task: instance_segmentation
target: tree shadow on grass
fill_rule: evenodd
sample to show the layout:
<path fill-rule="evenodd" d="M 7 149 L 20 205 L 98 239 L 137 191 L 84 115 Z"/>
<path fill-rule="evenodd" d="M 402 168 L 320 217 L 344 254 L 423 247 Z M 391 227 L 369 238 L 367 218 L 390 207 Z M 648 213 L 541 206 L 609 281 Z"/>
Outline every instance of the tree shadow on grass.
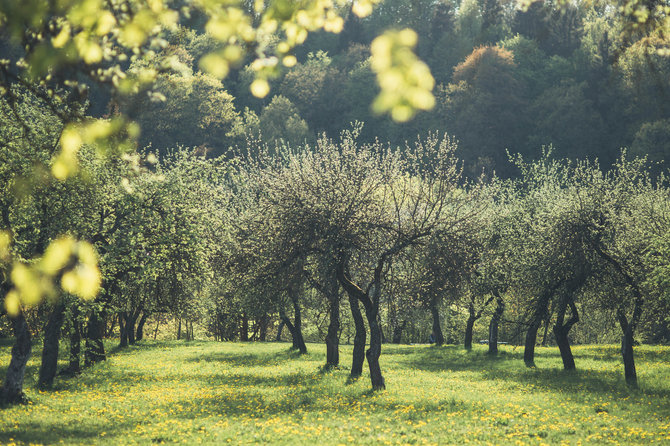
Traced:
<path fill-rule="evenodd" d="M 32 422 L 22 422 L 19 428 L 13 430 L 0 432 L 0 444 L 34 444 L 37 442 L 40 444 L 56 444 L 71 441 L 83 444 L 93 444 L 96 440 L 101 438 L 100 434 L 104 432 L 107 439 L 119 436 L 118 444 L 122 443 L 128 432 L 132 429 L 132 425 L 127 423 L 116 423 L 103 426 L 99 425 L 85 425 L 79 424 L 75 425 L 51 424 Z"/>
<path fill-rule="evenodd" d="M 285 362 L 308 357 L 302 354 L 297 350 L 289 349 L 271 353 L 234 353 L 222 352 L 210 353 L 202 355 L 193 356 L 186 359 L 187 362 L 214 362 L 241 367 L 268 366 L 273 366 L 280 365 Z"/>
<path fill-rule="evenodd" d="M 531 385 L 540 389 L 570 393 L 574 395 L 595 394 L 609 394 L 614 397 L 624 397 L 637 394 L 646 394 L 658 397 L 670 398 L 670 389 L 654 389 L 644 388 L 644 382 L 641 389 L 633 389 L 627 386 L 621 370 L 615 369 L 616 357 L 608 356 L 613 367 L 609 370 L 579 369 L 579 361 L 593 359 L 589 353 L 576 355 L 577 370 L 565 371 L 560 365 L 551 367 L 525 367 L 523 363 L 523 351 L 502 351 L 496 356 L 490 356 L 484 351 L 476 351 L 466 352 L 457 348 L 448 347 L 439 349 L 428 349 L 416 351 L 415 355 L 399 362 L 407 367 L 433 372 L 449 371 L 454 372 L 464 371 L 477 372 L 482 380 L 501 380 L 525 386 Z M 560 357 L 559 352 L 543 351 L 541 357 L 536 357 L 536 363 L 554 357 Z M 597 359 L 605 362 L 604 356 Z"/>
<path fill-rule="evenodd" d="M 308 413 L 321 414 L 328 411 L 349 415 L 353 409 L 358 413 L 378 413 L 388 415 L 399 409 L 405 409 L 401 418 L 413 419 L 438 412 L 447 413 L 475 409 L 474 405 L 451 397 L 430 401 L 413 402 L 410 407 L 384 398 L 384 392 L 374 392 L 368 389 L 358 392 L 343 392 L 334 396 L 330 391 L 310 386 L 303 386 L 268 395 L 252 388 L 240 388 L 230 395 L 220 395 L 202 398 L 186 398 L 165 406 L 158 410 L 170 410 L 177 417 L 189 419 L 212 416 L 245 416 L 251 418 L 260 418 L 297 413 Z"/>

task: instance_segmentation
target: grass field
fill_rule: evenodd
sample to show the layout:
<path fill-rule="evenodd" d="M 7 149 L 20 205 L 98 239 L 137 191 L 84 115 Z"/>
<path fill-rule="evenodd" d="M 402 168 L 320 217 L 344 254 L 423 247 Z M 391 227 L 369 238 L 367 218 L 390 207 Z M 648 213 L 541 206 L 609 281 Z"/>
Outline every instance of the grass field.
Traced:
<path fill-rule="evenodd" d="M 323 373 L 324 345 L 308 344 L 309 355 L 301 357 L 289 351 L 286 343 L 147 342 L 112 354 L 107 361 L 85 371 L 81 376 L 58 381 L 53 391 L 39 393 L 34 387 L 39 359 L 35 353 L 29 365 L 26 387 L 32 404 L 0 409 L 0 443 L 131 444 L 182 443 L 191 444 L 254 443 L 303 444 L 670 444 L 670 347 L 637 347 L 640 390 L 628 389 L 622 379 L 622 369 L 616 346 L 587 346 L 575 348 L 578 372 L 563 372 L 556 348 L 538 348 L 536 369 L 525 369 L 520 348 L 504 347 L 498 359 L 489 359 L 480 345 L 468 354 L 461 347 L 384 346 L 381 361 L 388 387 L 384 392 L 370 393 L 367 373 L 357 381 L 347 382 L 351 347 L 342 347 L 343 368 Z M 10 346 L 0 344 L 0 376 L 8 363 Z"/>

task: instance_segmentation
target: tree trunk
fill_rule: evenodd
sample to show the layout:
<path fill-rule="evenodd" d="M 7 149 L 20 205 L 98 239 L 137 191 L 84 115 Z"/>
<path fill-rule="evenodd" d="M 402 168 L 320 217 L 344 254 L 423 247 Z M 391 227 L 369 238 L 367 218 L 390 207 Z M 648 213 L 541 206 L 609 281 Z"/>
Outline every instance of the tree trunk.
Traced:
<path fill-rule="evenodd" d="M 261 342 L 265 342 L 267 338 L 267 334 L 268 324 L 269 322 L 267 314 L 264 314 L 261 318 L 259 322 L 260 324 L 259 339 Z"/>
<path fill-rule="evenodd" d="M 286 326 L 289 331 L 291 335 L 292 341 L 292 349 L 297 349 L 297 337 L 295 333 L 295 329 L 292 323 L 286 314 L 282 309 L 280 312 L 280 317 L 284 326 Z"/>
<path fill-rule="evenodd" d="M 104 328 L 102 320 L 102 315 L 99 311 L 93 310 L 90 315 L 87 324 L 85 348 L 85 365 L 88 366 L 101 361 L 106 360 L 106 356 L 102 337 Z"/>
<path fill-rule="evenodd" d="M 402 337 L 402 333 L 407 323 L 407 320 L 403 320 L 401 324 L 396 325 L 393 330 L 393 332 L 392 343 L 396 344 L 400 344 L 401 342 Z"/>
<path fill-rule="evenodd" d="M 524 362 L 527 367 L 535 367 L 534 358 L 535 347 L 537 340 L 537 333 L 542 322 L 547 316 L 549 301 L 556 290 L 561 285 L 562 281 L 560 281 L 553 286 L 545 290 L 536 303 L 536 307 L 525 338 L 524 358 Z"/>
<path fill-rule="evenodd" d="M 294 302 L 294 326 L 296 337 L 297 343 L 297 347 L 301 354 L 306 354 L 307 352 L 306 344 L 305 343 L 302 332 L 302 327 L 301 310 L 299 304 L 296 302 Z"/>
<path fill-rule="evenodd" d="M 144 332 L 143 334 L 145 324 L 149 315 L 147 312 L 143 312 L 142 316 L 139 321 L 137 325 L 135 340 L 137 342 L 142 341 Z"/>
<path fill-rule="evenodd" d="M 114 332 L 115 325 L 118 318 L 120 318 L 120 315 L 115 315 L 111 318 L 111 322 L 108 330 L 106 330 L 106 337 L 112 337 Z"/>
<path fill-rule="evenodd" d="M 118 318 L 120 330 L 120 338 L 119 347 L 127 347 L 129 343 L 128 328 L 126 323 L 127 319 L 126 313 L 124 312 L 119 314 Z"/>
<path fill-rule="evenodd" d="M 370 329 L 370 347 L 366 352 L 366 356 L 369 367 L 372 387 L 373 390 L 381 390 L 385 389 L 385 382 L 380 367 L 379 360 L 381 353 L 381 345 L 382 341 L 381 336 L 381 329 L 378 322 L 376 310 L 372 309 L 366 309 L 366 315 Z"/>
<path fill-rule="evenodd" d="M 293 337 L 293 346 L 299 350 L 301 354 L 307 354 L 307 349 L 304 340 L 302 332 L 302 325 L 301 310 L 296 290 L 292 286 L 288 291 L 289 296 L 292 302 L 294 310 Z"/>
<path fill-rule="evenodd" d="M 617 309 L 617 315 L 623 333 L 621 345 L 621 350 L 624 367 L 624 372 L 626 383 L 632 387 L 637 387 L 637 377 L 634 356 L 634 330 L 637 322 L 641 315 L 642 303 L 642 299 L 639 294 L 636 297 L 633 316 L 629 322 L 622 308 Z"/>
<path fill-rule="evenodd" d="M 72 319 L 71 324 L 69 340 L 70 345 L 69 362 L 67 373 L 73 375 L 80 373 L 80 362 L 81 340 L 81 328 L 79 320 L 79 308 L 76 303 L 72 305 L 72 311 L 71 315 Z"/>
<path fill-rule="evenodd" d="M 353 345 L 352 365 L 350 375 L 352 377 L 358 377 L 362 375 L 363 366 L 365 359 L 366 331 L 362 313 L 361 313 L 358 301 L 355 297 L 349 296 L 349 302 L 355 326 L 354 347 Z"/>
<path fill-rule="evenodd" d="M 548 336 L 548 330 L 550 322 L 551 315 L 552 311 L 548 312 L 547 317 L 544 322 L 544 330 L 541 345 L 543 347 L 545 347 L 547 342 Z"/>
<path fill-rule="evenodd" d="M 568 290 L 558 306 L 558 310 L 556 322 L 553 328 L 554 335 L 559 349 L 565 370 L 573 370 L 576 368 L 573 354 L 572 354 L 568 336 L 569 332 L 574 324 L 579 321 L 578 313 L 572 297 L 572 293 L 577 290 Z M 568 304 L 572 313 L 570 318 L 565 324 L 563 323 Z"/>
<path fill-rule="evenodd" d="M 431 299 L 430 309 L 432 317 L 432 332 L 434 336 L 435 345 L 439 346 L 443 345 L 445 341 L 443 333 L 441 329 L 441 324 L 440 319 L 439 310 L 436 299 Z"/>
<path fill-rule="evenodd" d="M 534 352 L 537 339 L 537 333 L 539 329 L 540 323 L 536 320 L 532 320 L 527 332 L 525 340 L 524 357 L 524 362 L 527 367 L 535 367 L 534 358 Z"/>
<path fill-rule="evenodd" d="M 11 360 L 5 376 L 4 384 L 0 392 L 0 401 L 12 404 L 28 402 L 23 390 L 23 386 L 26 367 L 31 351 L 31 335 L 24 314 L 21 312 L 17 317 L 11 319 L 13 333 L 16 339 L 11 352 Z"/>
<path fill-rule="evenodd" d="M 597 253 L 604 259 L 614 266 L 615 269 L 622 275 L 624 279 L 631 288 L 633 292 L 634 302 L 633 313 L 630 322 L 628 321 L 623 308 L 619 307 L 617 310 L 617 315 L 623 333 L 621 350 L 624 367 L 625 378 L 628 385 L 632 387 L 637 387 L 637 378 L 634 359 L 634 353 L 633 349 L 635 329 L 641 317 L 644 300 L 637 282 L 616 260 L 605 252 L 599 244 L 594 246 Z"/>
<path fill-rule="evenodd" d="M 178 320 L 177 338 L 177 340 L 181 340 L 181 326 L 182 322 L 180 317 Z"/>
<path fill-rule="evenodd" d="M 473 329 L 475 321 L 476 321 L 475 317 L 472 313 L 468 318 L 466 324 L 464 346 L 466 350 L 471 350 L 472 348 Z"/>
<path fill-rule="evenodd" d="M 282 311 L 280 314 L 280 316 L 284 322 L 285 326 L 289 329 L 292 337 L 292 349 L 299 350 L 302 354 L 307 353 L 305 344 L 301 334 L 296 327 L 290 320 L 286 314 Z"/>
<path fill-rule="evenodd" d="M 336 288 L 336 295 L 330 299 L 330 321 L 326 338 L 327 355 L 326 362 L 326 368 L 339 366 L 339 336 L 338 336 L 340 328 L 339 299 Z"/>
<path fill-rule="evenodd" d="M 131 313 L 126 313 L 125 332 L 126 330 L 128 344 L 133 345 L 136 343 L 135 332 L 135 325 L 139 313 L 129 312 Z"/>
<path fill-rule="evenodd" d="M 281 336 L 285 323 L 284 319 L 280 317 L 280 322 L 277 331 L 275 342 L 280 342 L 281 340 Z"/>
<path fill-rule="evenodd" d="M 244 313 L 241 318 L 240 335 L 240 341 L 245 342 L 249 340 L 248 336 L 249 330 L 248 316 Z"/>
<path fill-rule="evenodd" d="M 626 329 L 622 338 L 621 350 L 624 367 L 625 380 L 629 386 L 637 387 L 637 379 L 633 348 L 634 340 L 632 330 Z"/>
<path fill-rule="evenodd" d="M 505 303 L 501 296 L 496 292 L 496 298 L 497 304 L 496 309 L 491 319 L 489 326 L 488 354 L 494 355 L 498 353 L 498 344 L 499 324 L 503 314 L 504 313 Z"/>
<path fill-rule="evenodd" d="M 554 333 L 555 337 L 561 356 L 565 370 L 573 370 L 576 368 L 568 337 L 567 331 L 560 327 L 554 325 Z"/>
<path fill-rule="evenodd" d="M 53 384 L 57 371 L 59 348 L 60 333 L 64 318 L 64 313 L 65 307 L 63 303 L 58 303 L 51 313 L 45 328 L 41 365 L 39 371 L 38 386 L 42 389 L 50 388 Z"/>

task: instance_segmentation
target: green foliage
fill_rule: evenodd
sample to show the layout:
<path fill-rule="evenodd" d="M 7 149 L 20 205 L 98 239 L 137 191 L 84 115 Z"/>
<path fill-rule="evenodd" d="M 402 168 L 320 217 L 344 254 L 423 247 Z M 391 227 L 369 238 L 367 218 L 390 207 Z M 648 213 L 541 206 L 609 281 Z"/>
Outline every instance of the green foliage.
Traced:
<path fill-rule="evenodd" d="M 663 163 L 667 160 L 670 160 L 670 119 L 646 123 L 642 125 L 635 135 L 630 151 L 631 155 L 639 157 L 647 157 L 649 161 Z"/>
<path fill-rule="evenodd" d="M 269 105 L 264 108 L 260 116 L 258 126 L 263 140 L 269 142 L 282 140 L 292 145 L 298 145 L 310 139 L 310 133 L 306 122 L 300 116 L 296 107 L 285 97 L 280 95 L 274 97 Z"/>
<path fill-rule="evenodd" d="M 230 146 L 237 142 L 242 132 L 242 121 L 233 104 L 233 97 L 226 91 L 218 80 L 205 74 L 186 72 L 179 74 L 160 75 L 154 83 L 151 94 L 141 93 L 134 97 L 124 98 L 120 108 L 121 112 L 128 114 L 136 113 L 136 119 L 142 129 L 139 141 L 140 147 L 151 146 L 160 153 L 165 153 L 169 149 L 179 145 L 196 148 L 215 157 L 224 154 Z M 131 66 L 130 73 L 136 72 Z"/>

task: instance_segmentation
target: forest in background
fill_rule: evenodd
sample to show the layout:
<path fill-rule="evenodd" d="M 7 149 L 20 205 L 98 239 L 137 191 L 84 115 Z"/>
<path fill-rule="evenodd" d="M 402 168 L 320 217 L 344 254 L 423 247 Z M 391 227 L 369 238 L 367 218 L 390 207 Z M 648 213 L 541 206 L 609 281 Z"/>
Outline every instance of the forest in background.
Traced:
<path fill-rule="evenodd" d="M 616 5 L 608 1 L 561 4 L 534 1 L 524 12 L 515 1 L 493 0 L 434 1 L 430 0 L 385 0 L 365 19 L 345 10 L 343 30 L 338 34 L 322 31 L 310 34 L 305 43 L 295 51 L 296 65 L 278 71 L 267 97 L 259 99 L 248 92 L 254 72 L 243 63 L 235 70 L 221 83 L 198 70 L 198 60 L 216 47 L 217 41 L 204 32 L 204 20 L 165 35 L 169 44 L 163 51 L 177 57 L 182 71 L 159 76 L 151 95 L 145 92 L 119 101 L 91 93 L 91 113 L 100 116 L 122 109 L 141 124 L 140 148 L 149 145 L 160 153 L 177 146 L 197 147 L 215 157 L 226 153 L 231 146 L 243 146 L 248 136 L 272 143 L 280 139 L 294 145 L 313 142 L 323 133 L 335 138 L 354 121 L 365 122 L 360 138 L 363 143 L 378 140 L 402 147 L 430 131 L 444 132 L 459 140 L 459 157 L 465 161 L 467 176 L 477 176 L 483 170 L 507 177 L 519 174 L 508 160 L 507 151 L 537 159 L 543 146 L 552 146 L 554 157 L 599 159 L 603 167 L 613 164 L 624 146 L 634 156 L 646 156 L 655 163 L 668 159 L 670 147 L 670 59 L 655 51 L 668 46 L 660 36 L 628 39 Z M 428 65 L 435 80 L 435 107 L 404 124 L 374 113 L 370 107 L 379 90 L 370 63 L 370 42 L 386 29 L 412 28 L 418 33 L 417 55 Z M 129 71 L 142 69 L 131 65 Z"/>

